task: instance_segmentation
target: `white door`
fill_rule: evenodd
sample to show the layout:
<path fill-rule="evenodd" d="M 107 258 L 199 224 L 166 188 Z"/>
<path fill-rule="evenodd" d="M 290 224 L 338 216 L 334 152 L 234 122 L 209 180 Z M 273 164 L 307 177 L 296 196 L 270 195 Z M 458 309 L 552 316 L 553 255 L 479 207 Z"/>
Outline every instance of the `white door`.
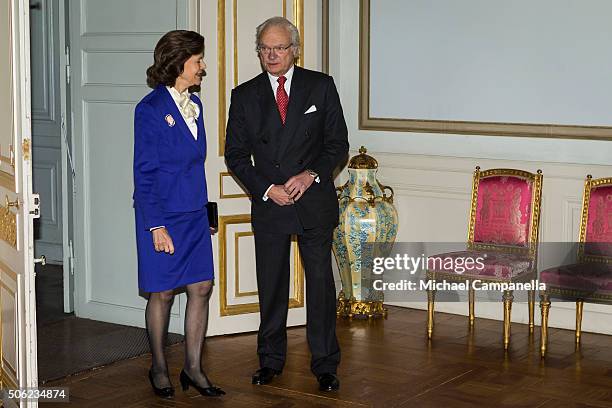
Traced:
<path fill-rule="evenodd" d="M 73 118 L 72 139 L 72 151 L 75 165 L 74 250 L 75 313 L 79 317 L 143 327 L 145 301 L 138 292 L 134 215 L 132 204 L 133 123 L 134 109 L 139 100 L 150 91 L 146 84 L 145 69 L 153 63 L 153 50 L 160 37 L 168 31 L 187 28 L 188 0 L 69 0 L 69 14 L 71 81 L 71 102 Z M 171 314 L 170 332 L 182 332 L 182 321 L 180 314 L 182 298 L 176 300 Z"/>
<path fill-rule="evenodd" d="M 38 211 L 33 201 L 32 186 L 31 145 L 30 68 L 29 19 L 29 5 L 27 0 L 0 1 L 0 77 L 4 79 L 0 84 L 0 296 L 1 318 L 0 326 L 1 382 L 0 388 L 37 387 L 36 319 L 33 250 L 33 219 Z M 19 402 L 11 401 L 7 405 L 18 406 Z"/>

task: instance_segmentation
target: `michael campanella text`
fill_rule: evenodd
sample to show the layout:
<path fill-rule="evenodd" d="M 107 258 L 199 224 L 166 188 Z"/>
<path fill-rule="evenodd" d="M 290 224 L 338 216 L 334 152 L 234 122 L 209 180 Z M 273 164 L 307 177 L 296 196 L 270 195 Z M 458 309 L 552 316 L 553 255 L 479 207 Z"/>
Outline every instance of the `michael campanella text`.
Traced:
<path fill-rule="evenodd" d="M 467 280 L 459 282 L 454 281 L 450 282 L 445 280 L 440 281 L 432 280 L 419 280 L 418 283 L 413 281 L 403 280 L 395 282 L 384 282 L 380 279 L 373 282 L 373 286 L 375 290 L 386 291 L 403 291 L 426 290 L 455 291 L 466 291 L 470 289 L 486 291 L 492 290 L 499 291 L 514 290 L 518 291 L 539 290 L 541 291 L 546 290 L 546 284 L 538 281 L 540 280 L 532 280 L 528 282 L 483 282 L 480 280 Z"/>

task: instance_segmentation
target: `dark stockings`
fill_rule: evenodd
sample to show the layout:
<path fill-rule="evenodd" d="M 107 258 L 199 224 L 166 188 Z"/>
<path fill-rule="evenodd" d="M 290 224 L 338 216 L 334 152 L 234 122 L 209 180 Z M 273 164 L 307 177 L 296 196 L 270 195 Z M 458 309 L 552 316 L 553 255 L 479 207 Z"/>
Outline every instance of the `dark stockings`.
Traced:
<path fill-rule="evenodd" d="M 201 367 L 202 352 L 202 348 L 207 328 L 208 322 L 209 300 L 212 288 L 212 281 L 203 281 L 187 285 L 187 299 L 185 322 L 185 357 L 184 370 L 189 377 L 197 384 L 202 387 L 206 388 L 212 386 Z"/>
<path fill-rule="evenodd" d="M 166 344 L 170 312 L 174 297 L 173 289 L 168 291 L 156 292 L 151 292 L 147 304 L 145 314 L 146 324 L 152 356 L 152 365 L 151 370 L 155 385 L 159 388 L 172 387 L 168 375 L 168 368 L 164 352 L 164 348 Z"/>

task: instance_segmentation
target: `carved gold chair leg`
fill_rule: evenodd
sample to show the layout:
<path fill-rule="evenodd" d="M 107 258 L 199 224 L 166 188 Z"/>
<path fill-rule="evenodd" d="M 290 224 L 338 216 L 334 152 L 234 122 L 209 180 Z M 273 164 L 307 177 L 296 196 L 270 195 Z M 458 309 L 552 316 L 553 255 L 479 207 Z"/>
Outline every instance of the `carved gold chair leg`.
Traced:
<path fill-rule="evenodd" d="M 434 322 L 434 308 L 435 294 L 435 290 L 429 290 L 427 291 L 428 299 L 428 307 L 427 328 L 427 332 L 428 340 L 432 338 Z"/>
<path fill-rule="evenodd" d="M 548 333 L 548 320 L 550 305 L 550 301 L 549 296 L 546 292 L 540 296 L 541 320 L 541 331 L 540 348 L 541 358 L 545 357 L 547 349 Z"/>
<path fill-rule="evenodd" d="M 469 292 L 469 325 L 470 329 L 472 329 L 474 325 L 475 317 L 475 304 L 474 306 L 475 298 L 475 291 L 474 289 L 470 287 Z"/>
<path fill-rule="evenodd" d="M 575 335 L 576 347 L 580 346 L 581 336 L 581 326 L 583 311 L 583 301 L 584 300 L 580 299 L 576 301 L 576 326 Z"/>
<path fill-rule="evenodd" d="M 509 290 L 505 290 L 503 295 L 504 311 L 504 326 L 503 335 L 504 349 L 507 350 L 509 346 L 510 336 L 511 314 L 511 310 L 513 298 L 513 292 Z"/>
<path fill-rule="evenodd" d="M 530 290 L 528 293 L 528 298 L 529 320 L 529 334 L 533 336 L 534 330 L 534 324 L 535 302 L 535 290 Z"/>

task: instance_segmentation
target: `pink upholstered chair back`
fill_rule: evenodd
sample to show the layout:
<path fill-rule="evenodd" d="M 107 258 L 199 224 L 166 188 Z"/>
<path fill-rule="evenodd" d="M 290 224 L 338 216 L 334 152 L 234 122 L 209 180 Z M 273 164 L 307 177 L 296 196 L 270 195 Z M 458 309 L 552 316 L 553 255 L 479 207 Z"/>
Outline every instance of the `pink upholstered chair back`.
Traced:
<path fill-rule="evenodd" d="M 539 221 L 542 176 L 540 171 L 536 174 L 514 169 L 493 169 L 482 171 L 477 167 L 475 172 L 472 196 L 472 211 L 470 222 L 470 232 L 469 241 L 473 244 L 489 244 L 507 246 L 513 246 L 526 248 L 533 244 L 537 243 L 537 232 Z"/>
<path fill-rule="evenodd" d="M 583 252 L 582 255 L 612 258 L 612 178 L 605 178 L 593 180 L 589 174 L 585 182 L 585 188 L 583 200 L 583 211 L 581 225 L 581 232 L 580 241 L 583 245 L 581 247 Z"/>

